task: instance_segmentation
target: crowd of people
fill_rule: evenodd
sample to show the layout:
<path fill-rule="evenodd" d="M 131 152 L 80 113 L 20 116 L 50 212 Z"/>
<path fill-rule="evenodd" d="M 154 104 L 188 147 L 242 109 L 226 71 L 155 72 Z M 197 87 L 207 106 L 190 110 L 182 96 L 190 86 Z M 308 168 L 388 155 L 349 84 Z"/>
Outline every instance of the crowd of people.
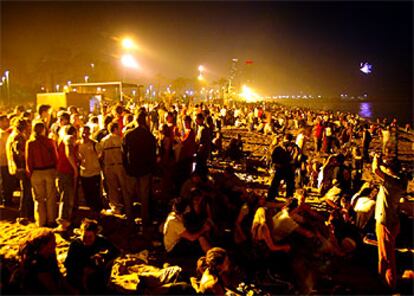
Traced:
<path fill-rule="evenodd" d="M 60 291 L 84 293 L 102 293 L 98 278 L 108 281 L 108 267 L 119 252 L 110 242 L 97 234 L 101 215 L 113 215 L 126 220 L 128 226 L 140 222 L 145 230 L 150 230 L 154 220 L 163 222 L 162 233 L 165 250 L 169 259 L 192 256 L 199 259 L 199 277 L 192 281 L 192 293 L 223 295 L 232 289 L 228 274 L 232 264 L 246 269 L 248 279 L 254 280 L 256 270 L 270 269 L 276 273 L 289 275 L 285 280 L 289 279 L 300 293 L 310 293 L 327 258 L 343 258 L 357 251 L 366 232 L 376 232 L 378 245 L 378 271 L 386 286 L 393 290 L 396 286 L 395 240 L 399 227 L 399 204 L 406 191 L 409 175 L 402 170 L 398 157 L 398 135 L 401 131 L 396 120 L 372 122 L 348 113 L 305 110 L 273 104 L 257 104 L 235 103 L 231 107 L 215 104 L 166 104 L 162 103 L 143 103 L 139 108 L 120 103 L 102 107 L 102 111 L 89 113 L 74 106 L 54 110 L 48 105 L 40 105 L 34 113 L 19 105 L 13 112 L 0 115 L 0 137 L 1 203 L 6 206 L 14 206 L 13 192 L 20 190 L 18 223 L 36 222 L 40 229 L 22 246 L 21 257 L 23 290 L 39 293 Z M 222 171 L 210 169 L 209 163 L 215 159 L 226 159 L 238 163 L 250 157 L 243 149 L 243 138 L 239 135 L 224 146 L 223 130 L 229 127 L 243 129 L 271 137 L 272 141 L 263 164 L 271 176 L 271 182 L 266 193 L 248 187 L 230 164 Z M 56 263 L 54 232 L 66 232 L 73 229 L 81 195 L 86 202 L 95 220 L 82 221 L 80 238 L 71 242 L 65 265 L 68 271 L 67 280 L 63 280 Z M 153 206 L 155 179 L 159 180 L 163 203 L 172 209 L 162 217 L 156 215 Z M 317 211 L 306 200 L 310 194 L 328 207 L 326 212 Z M 102 257 L 109 258 L 98 273 L 91 264 Z M 363 180 L 363 172 L 368 166 L 379 179 Z M 382 148 L 375 150 L 370 146 L 374 138 L 381 138 Z M 133 208 L 139 203 L 139 215 Z"/>

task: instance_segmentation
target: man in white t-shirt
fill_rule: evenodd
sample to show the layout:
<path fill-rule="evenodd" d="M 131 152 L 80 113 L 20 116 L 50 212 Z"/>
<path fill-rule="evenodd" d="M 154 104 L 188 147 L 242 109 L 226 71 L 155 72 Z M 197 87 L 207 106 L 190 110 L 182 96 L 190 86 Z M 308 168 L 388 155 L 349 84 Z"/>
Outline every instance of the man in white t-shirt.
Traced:
<path fill-rule="evenodd" d="M 207 221 L 197 233 L 191 233 L 185 228 L 184 223 L 183 215 L 187 207 L 187 202 L 184 200 L 179 198 L 174 201 L 173 209 L 169 214 L 164 224 L 163 233 L 164 237 L 163 239 L 165 248 L 168 254 L 173 256 L 186 255 L 196 253 L 201 249 L 204 253 L 211 247 L 205 235 L 210 231 L 211 226 Z"/>
<path fill-rule="evenodd" d="M 94 212 L 99 213 L 102 209 L 101 178 L 101 168 L 99 158 L 101 151 L 99 143 L 91 139 L 91 127 L 86 125 L 82 129 L 82 139 L 79 145 L 80 174 L 80 178 L 82 187 L 87 204 Z"/>

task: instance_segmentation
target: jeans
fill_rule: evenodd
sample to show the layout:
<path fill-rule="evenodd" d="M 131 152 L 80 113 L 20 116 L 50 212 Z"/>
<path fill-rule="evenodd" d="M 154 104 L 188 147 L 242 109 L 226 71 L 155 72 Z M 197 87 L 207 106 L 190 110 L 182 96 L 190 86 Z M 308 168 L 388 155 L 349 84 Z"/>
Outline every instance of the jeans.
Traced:
<path fill-rule="evenodd" d="M 273 199 L 279 195 L 279 188 L 281 180 L 285 180 L 286 188 L 286 197 L 292 197 L 295 189 L 294 178 L 294 171 L 289 167 L 285 167 L 287 168 L 277 168 L 274 173 L 272 181 L 268 191 L 268 199 Z"/>
<path fill-rule="evenodd" d="M 17 180 L 15 176 L 10 175 L 8 168 L 8 166 L 1 166 L 0 169 L 0 195 L 1 203 L 8 204 L 12 202 L 13 193 L 18 187 L 18 185 Z"/>
<path fill-rule="evenodd" d="M 103 207 L 102 203 L 101 186 L 101 175 L 95 175 L 97 176 L 85 177 L 80 177 L 82 188 L 84 193 L 85 199 L 88 205 L 92 210 L 96 212 L 100 212 L 101 211 Z"/>
<path fill-rule="evenodd" d="M 34 170 L 31 177 L 32 192 L 34 201 L 34 213 L 36 224 L 39 226 L 45 226 L 47 222 L 47 224 L 54 224 L 57 214 L 57 195 L 55 183 L 56 177 L 56 169 L 49 169 L 47 170 Z"/>
<path fill-rule="evenodd" d="M 20 185 L 21 193 L 19 210 L 20 214 L 20 217 L 23 218 L 33 219 L 34 215 L 34 204 L 31 187 L 32 187 L 31 183 L 29 178 L 24 171 L 20 171 L 22 172 L 19 172 L 18 177 L 20 180 Z"/>
<path fill-rule="evenodd" d="M 64 220 L 70 222 L 72 217 L 73 207 L 74 209 L 75 195 L 75 180 L 73 175 L 69 174 L 58 173 L 58 189 L 60 197 L 59 214 L 59 221 Z"/>
<path fill-rule="evenodd" d="M 151 174 L 147 174 L 147 175 L 139 177 L 136 178 L 136 184 L 137 192 L 139 199 L 141 202 L 141 217 L 143 225 L 148 225 L 150 221 L 150 206 L 149 204 L 150 200 L 151 184 L 152 176 Z"/>
<path fill-rule="evenodd" d="M 128 188 L 128 180 L 127 175 L 123 166 L 121 165 L 115 165 L 111 166 L 106 166 L 104 169 L 104 176 L 107 187 L 109 200 L 110 205 L 111 209 L 117 212 L 121 212 L 122 209 L 125 205 L 125 210 L 128 217 L 129 213 L 128 212 L 132 207 L 130 204 L 130 194 Z"/>

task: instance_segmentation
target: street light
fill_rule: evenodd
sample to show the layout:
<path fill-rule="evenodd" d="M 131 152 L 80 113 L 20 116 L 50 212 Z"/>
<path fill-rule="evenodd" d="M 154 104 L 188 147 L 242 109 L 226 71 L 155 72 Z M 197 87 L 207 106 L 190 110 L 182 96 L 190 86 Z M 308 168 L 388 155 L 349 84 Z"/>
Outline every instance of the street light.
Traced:
<path fill-rule="evenodd" d="M 139 67 L 138 63 L 137 62 L 134 57 L 130 54 L 124 54 L 121 58 L 121 62 L 124 67 L 129 68 L 138 69 Z"/>
<path fill-rule="evenodd" d="M 135 43 L 131 38 L 127 37 L 122 40 L 122 47 L 129 50 L 132 49 L 136 48 L 136 44 Z"/>
<path fill-rule="evenodd" d="M 88 83 L 89 76 L 87 75 L 84 76 L 85 83 Z"/>
<path fill-rule="evenodd" d="M 7 83 L 6 87 L 7 91 L 7 102 L 10 103 L 10 82 L 9 77 L 10 71 L 6 70 L 5 73 L 5 79 Z"/>
<path fill-rule="evenodd" d="M 204 69 L 205 69 L 203 65 L 199 65 L 198 68 L 199 73 L 198 78 L 199 82 L 200 81 L 204 80 L 203 73 Z"/>

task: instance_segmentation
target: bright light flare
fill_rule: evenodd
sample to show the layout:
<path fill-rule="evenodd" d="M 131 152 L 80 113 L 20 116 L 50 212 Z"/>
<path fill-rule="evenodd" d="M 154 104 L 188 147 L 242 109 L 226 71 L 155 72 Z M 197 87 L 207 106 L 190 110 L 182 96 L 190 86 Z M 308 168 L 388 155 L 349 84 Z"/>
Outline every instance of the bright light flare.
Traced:
<path fill-rule="evenodd" d="M 201 73 L 199 76 L 198 74 L 198 79 L 199 81 L 203 81 L 204 79 L 203 75 Z"/>
<path fill-rule="evenodd" d="M 254 92 L 252 89 L 245 85 L 243 85 L 242 90 L 241 94 L 240 92 L 240 97 L 243 99 L 247 102 L 255 102 L 259 100 L 260 98 L 260 96 L 255 93 Z"/>
<path fill-rule="evenodd" d="M 133 56 L 129 54 L 126 54 L 121 57 L 121 62 L 123 66 L 127 68 L 138 69 L 139 67 L 138 63 L 137 62 Z"/>
<path fill-rule="evenodd" d="M 132 49 L 136 48 L 136 44 L 135 43 L 131 38 L 127 37 L 122 40 L 122 47 L 126 49 Z"/>
<path fill-rule="evenodd" d="M 205 68 L 204 67 L 203 65 L 199 65 L 198 67 L 198 71 L 203 72 Z"/>

